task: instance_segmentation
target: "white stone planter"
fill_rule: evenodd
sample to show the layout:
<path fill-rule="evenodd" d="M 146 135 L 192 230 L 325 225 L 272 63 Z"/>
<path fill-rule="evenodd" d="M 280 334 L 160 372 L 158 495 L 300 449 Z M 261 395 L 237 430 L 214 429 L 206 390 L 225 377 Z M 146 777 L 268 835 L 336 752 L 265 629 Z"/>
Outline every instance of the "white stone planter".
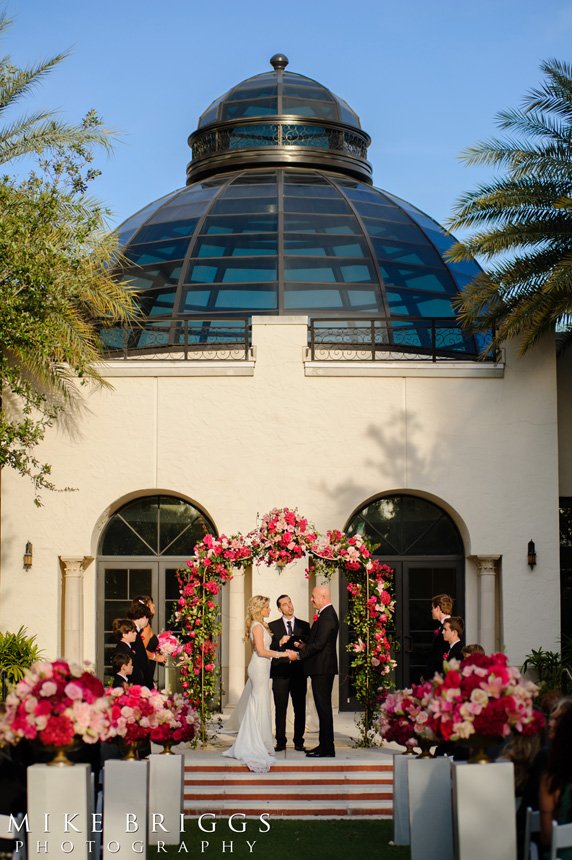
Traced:
<path fill-rule="evenodd" d="M 184 766 L 184 756 L 179 754 L 170 755 L 160 754 L 153 754 L 148 757 L 149 767 L 149 788 L 148 833 L 151 844 L 161 841 L 168 845 L 178 845 L 181 839 L 180 828 L 181 816 L 183 812 Z"/>
<path fill-rule="evenodd" d="M 515 860 L 517 853 L 513 763 L 503 762 L 487 764 L 469 764 L 460 762 L 453 764 L 452 777 L 453 785 L 455 855 L 458 860 Z"/>
<path fill-rule="evenodd" d="M 408 782 L 411 860 L 453 860 L 453 832 L 451 778 L 451 760 L 446 757 L 414 759 L 408 761 Z M 481 855 L 481 860 L 487 855 Z"/>
<path fill-rule="evenodd" d="M 409 755 L 395 754 L 393 758 L 393 841 L 395 845 L 410 845 L 409 803 L 408 782 L 408 766 L 411 759 Z"/>
<path fill-rule="evenodd" d="M 147 853 L 148 832 L 147 828 L 148 814 L 148 782 L 149 766 L 147 761 L 107 760 L 104 767 L 103 840 L 103 860 L 114 858 L 128 858 L 132 860 L 136 856 L 145 860 Z"/>
<path fill-rule="evenodd" d="M 74 860 L 86 860 L 95 855 L 89 853 L 89 842 L 93 838 L 91 828 L 92 799 L 90 766 L 86 764 L 77 764 L 70 766 L 51 766 L 43 764 L 29 766 L 27 774 L 28 796 L 28 822 L 30 831 L 28 835 L 28 857 L 73 855 Z"/>

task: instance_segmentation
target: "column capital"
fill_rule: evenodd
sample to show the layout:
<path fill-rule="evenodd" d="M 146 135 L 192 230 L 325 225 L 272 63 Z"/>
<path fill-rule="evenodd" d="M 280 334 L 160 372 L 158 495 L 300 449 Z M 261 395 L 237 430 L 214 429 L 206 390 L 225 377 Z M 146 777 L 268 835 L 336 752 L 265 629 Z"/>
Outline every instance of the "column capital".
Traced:
<path fill-rule="evenodd" d="M 501 558 L 501 554 L 485 554 L 481 555 L 473 555 L 468 557 L 476 564 L 479 575 L 489 575 L 496 576 L 497 572 L 496 562 Z"/>
<path fill-rule="evenodd" d="M 60 565 L 64 576 L 82 576 L 85 571 L 94 560 L 92 556 L 59 556 Z"/>

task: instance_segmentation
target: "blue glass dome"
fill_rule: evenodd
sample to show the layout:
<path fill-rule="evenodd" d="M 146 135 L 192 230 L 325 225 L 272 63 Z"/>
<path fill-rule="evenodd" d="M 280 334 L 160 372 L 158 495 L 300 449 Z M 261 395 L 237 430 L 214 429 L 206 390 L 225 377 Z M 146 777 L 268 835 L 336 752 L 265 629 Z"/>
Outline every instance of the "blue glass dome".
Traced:
<path fill-rule="evenodd" d="M 117 273 L 139 291 L 141 310 L 149 323 L 131 337 L 131 349 L 180 343 L 184 319 L 218 316 L 228 318 L 265 314 L 302 314 L 327 320 L 385 319 L 389 343 L 411 342 L 412 321 L 419 320 L 414 338 L 422 348 L 431 336 L 424 321 L 436 318 L 449 320 L 448 351 L 475 355 L 483 344 L 454 325 L 453 299 L 481 271 L 475 262 L 451 263 L 444 256 L 455 240 L 438 223 L 404 200 L 371 186 L 360 172 L 363 153 L 332 154 L 327 137 L 323 136 L 318 165 L 305 152 L 291 153 L 299 148 L 277 145 L 269 163 L 252 144 L 225 151 L 223 168 L 220 164 L 221 151 L 200 154 L 202 178 L 193 178 L 194 150 L 188 185 L 145 207 L 119 227 L 119 236 L 125 260 Z M 216 133 L 228 122 L 228 106 L 240 104 L 241 116 L 261 118 L 266 105 L 278 118 L 295 87 L 305 86 L 283 68 L 245 80 L 211 105 L 198 123 Z M 315 101 L 315 121 L 323 105 L 329 105 L 331 127 L 350 121 L 359 132 L 359 120 L 352 110 L 318 84 L 304 77 L 310 96 L 296 105 L 301 114 L 307 104 Z M 111 329 L 102 333 L 110 349 L 118 345 L 119 333 Z M 296 125 L 289 114 L 287 125 Z"/>

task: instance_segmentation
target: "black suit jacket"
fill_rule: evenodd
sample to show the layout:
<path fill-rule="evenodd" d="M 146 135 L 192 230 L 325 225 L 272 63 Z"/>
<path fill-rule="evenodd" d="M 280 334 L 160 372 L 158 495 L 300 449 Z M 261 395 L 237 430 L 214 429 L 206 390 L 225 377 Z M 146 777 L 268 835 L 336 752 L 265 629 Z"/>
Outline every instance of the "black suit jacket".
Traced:
<path fill-rule="evenodd" d="M 122 641 L 119 642 L 112 656 L 117 653 L 129 654 L 133 661 L 133 672 L 130 678 L 132 684 L 147 686 L 146 682 L 145 669 L 146 663 L 148 662 L 143 644 L 140 637 L 133 643 L 133 647 Z M 136 642 L 139 641 L 143 652 L 143 656 L 137 647 Z"/>
<path fill-rule="evenodd" d="M 334 675 L 338 673 L 338 664 L 336 643 L 339 629 L 339 621 L 333 605 L 329 605 L 322 609 L 317 620 L 312 625 L 307 643 L 300 653 L 300 658 L 307 676 L 318 675 Z"/>
<path fill-rule="evenodd" d="M 444 655 L 448 652 L 449 648 L 443 637 L 443 624 L 441 621 L 434 629 L 431 652 L 427 666 L 427 677 L 430 679 L 437 672 L 443 673 L 443 663 Z"/>
<path fill-rule="evenodd" d="M 453 645 L 445 655 L 445 659 L 449 660 L 452 659 L 462 660 L 463 658 L 462 651 L 463 645 L 460 640 Z"/>
<path fill-rule="evenodd" d="M 299 661 L 291 661 L 287 658 L 283 659 L 272 659 L 271 668 L 271 678 L 288 678 L 295 674 L 303 672 L 302 667 Z M 273 638 L 269 649 L 278 651 L 285 650 L 287 646 L 279 644 L 282 637 L 288 634 L 282 618 L 268 623 Z M 293 636 L 297 639 L 307 642 L 310 632 L 310 626 L 308 622 L 294 617 Z"/>

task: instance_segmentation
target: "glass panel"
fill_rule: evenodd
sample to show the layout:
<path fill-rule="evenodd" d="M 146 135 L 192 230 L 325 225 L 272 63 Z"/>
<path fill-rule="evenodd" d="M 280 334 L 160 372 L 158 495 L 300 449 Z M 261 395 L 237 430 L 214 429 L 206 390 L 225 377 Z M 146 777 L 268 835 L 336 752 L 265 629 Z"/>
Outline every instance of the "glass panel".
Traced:
<path fill-rule="evenodd" d="M 133 501 L 121 509 L 117 516 L 125 520 L 155 552 L 158 546 L 158 502 L 157 497 L 148 497 Z"/>
<path fill-rule="evenodd" d="M 387 289 L 386 294 L 388 304 L 392 314 L 411 316 L 440 317 L 454 317 L 455 314 L 449 299 L 412 291 Z"/>
<path fill-rule="evenodd" d="M 146 225 L 142 228 L 137 237 L 138 244 L 188 236 L 192 236 L 199 219 L 195 218 L 192 219 L 184 219 L 176 221 L 166 222 L 160 222 Z"/>
<path fill-rule="evenodd" d="M 167 223 L 173 221 L 189 220 L 195 218 L 200 218 L 208 208 L 210 201 L 198 201 L 179 204 L 162 208 L 160 214 L 160 219 L 162 223 Z"/>
<path fill-rule="evenodd" d="M 372 238 L 372 242 L 374 250 L 378 259 L 387 261 L 435 267 L 440 267 L 442 264 L 442 260 L 433 247 L 427 244 L 423 245 L 407 245 L 399 244 L 376 238 Z"/>
<path fill-rule="evenodd" d="M 284 124 L 282 130 L 282 145 L 287 146 L 308 146 L 326 149 L 335 148 L 340 144 L 335 142 L 332 145 L 332 138 L 338 142 L 339 136 L 336 132 L 312 125 L 304 125 L 299 124 Z"/>
<path fill-rule="evenodd" d="M 291 255 L 355 257 L 369 259 L 369 253 L 365 242 L 357 241 L 348 242 L 347 238 L 340 238 L 322 235 L 318 238 L 305 236 L 297 237 L 290 237 L 286 235 L 284 242 L 285 253 Z"/>
<path fill-rule="evenodd" d="M 159 242 L 151 244 L 141 245 L 131 245 L 125 252 L 126 257 L 135 264 L 140 266 L 174 260 L 180 260 L 184 258 L 189 243 L 187 237 L 169 242 Z"/>
<path fill-rule="evenodd" d="M 253 310 L 273 310 L 277 308 L 277 287 L 270 285 L 261 285 L 250 289 L 244 288 L 234 290 L 222 289 L 218 290 L 215 304 L 216 310 L 240 310 L 244 309 Z"/>
<path fill-rule="evenodd" d="M 342 297 L 338 290 L 326 289 L 315 289 L 311 290 L 307 289 L 286 289 L 284 293 L 284 305 L 286 309 L 313 309 L 317 308 L 326 309 L 339 309 L 343 307 Z"/>
<path fill-rule="evenodd" d="M 107 631 L 111 631 L 115 619 L 127 617 L 127 612 L 131 604 L 130 600 L 125 600 L 121 601 L 117 600 L 106 600 L 104 604 L 104 626 Z M 111 635 L 109 640 L 114 642 L 114 646 L 118 643 Z"/>
<path fill-rule="evenodd" d="M 214 299 L 217 291 L 195 289 L 194 287 L 186 290 L 182 298 L 181 312 L 185 312 L 204 311 L 210 308 L 214 308 Z"/>
<path fill-rule="evenodd" d="M 334 97 L 329 91 L 319 84 L 308 81 L 300 82 L 300 83 L 290 81 L 284 84 L 283 93 L 285 97 L 300 100 L 311 99 L 330 103 L 334 102 Z"/>
<path fill-rule="evenodd" d="M 357 210 L 362 217 L 367 217 L 378 218 L 390 221 L 394 221 L 402 223 L 410 224 L 411 222 L 408 216 L 396 207 L 384 205 L 376 201 L 364 202 L 358 199 L 355 204 Z M 351 191 L 347 193 L 350 198 L 353 196 Z"/>
<path fill-rule="evenodd" d="M 247 100 L 226 103 L 223 107 L 221 119 L 226 120 L 237 119 L 245 117 L 270 116 L 275 116 L 277 113 L 277 99 L 269 99 Z"/>
<path fill-rule="evenodd" d="M 106 599 L 117 599 L 128 600 L 128 580 L 127 569 L 106 569 L 104 575 Z"/>
<path fill-rule="evenodd" d="M 277 276 L 276 262 L 263 259 L 252 259 L 246 260 L 231 258 L 224 258 L 217 264 L 209 265 L 205 263 L 191 265 L 185 281 L 192 283 L 235 283 L 264 282 L 275 280 Z"/>
<path fill-rule="evenodd" d="M 216 239 L 210 238 L 200 238 L 194 249 L 194 256 L 199 258 L 206 257 L 259 256 L 277 254 L 277 236 L 260 235 L 251 237 L 239 236 L 229 236 Z"/>
<path fill-rule="evenodd" d="M 361 124 L 357 115 L 350 109 L 341 101 L 343 100 L 338 99 L 340 110 L 340 118 L 341 122 L 360 128 Z"/>
<path fill-rule="evenodd" d="M 369 265 L 347 264 L 332 261 L 328 264 L 321 260 L 309 261 L 305 259 L 301 260 L 294 258 L 286 258 L 285 265 L 285 280 L 289 281 L 322 283 L 333 282 L 342 282 L 351 283 L 370 282 L 376 279 Z"/>
<path fill-rule="evenodd" d="M 125 221 L 118 229 L 118 238 L 120 245 L 125 245 L 131 238 L 139 227 L 161 206 L 181 192 L 181 188 L 156 200 L 145 207 Z"/>
<path fill-rule="evenodd" d="M 260 214 L 256 213 L 237 216 L 211 216 L 207 217 L 203 230 L 206 235 L 216 235 L 267 232 L 277 232 L 277 216 L 275 212 L 270 214 Z"/>
<path fill-rule="evenodd" d="M 305 196 L 300 198 L 284 197 L 284 209 L 285 213 L 297 212 L 304 213 L 324 213 L 330 215 L 338 214 L 342 215 L 349 214 L 350 210 L 346 202 L 342 198 L 332 199 L 324 199 L 308 197 Z"/>
<path fill-rule="evenodd" d="M 374 289 L 368 290 L 352 290 L 348 289 L 347 293 L 351 307 L 361 311 L 370 310 L 373 312 L 378 312 L 384 310 L 379 291 Z"/>
<path fill-rule="evenodd" d="M 283 114 L 287 115 L 298 116 L 316 117 L 335 121 L 337 118 L 337 111 L 333 102 L 329 102 L 314 100 L 305 100 L 298 98 L 283 97 Z"/>
<path fill-rule="evenodd" d="M 245 200 L 245 209 L 252 205 L 246 198 L 252 198 L 277 197 L 277 187 L 275 181 L 263 183 L 255 182 L 254 183 L 250 177 L 249 184 L 245 182 L 242 183 L 236 180 L 224 191 L 223 196 L 225 200 L 238 198 Z"/>
<path fill-rule="evenodd" d="M 137 302 L 143 314 L 148 317 L 154 317 L 172 314 L 176 295 L 176 290 L 162 290 L 146 293 L 137 297 Z"/>
<path fill-rule="evenodd" d="M 284 191 L 286 196 L 291 197 L 300 197 L 305 199 L 309 197 L 316 197 L 332 199 L 342 199 L 339 192 L 336 188 L 329 185 L 309 183 L 302 184 L 285 181 Z"/>
<path fill-rule="evenodd" d="M 104 555 L 148 555 L 150 551 L 149 546 L 140 539 L 125 522 L 116 516 L 110 522 L 107 527 L 102 545 L 101 552 Z"/>
<path fill-rule="evenodd" d="M 212 208 L 210 215 L 230 215 L 238 213 L 245 213 L 251 217 L 260 214 L 272 214 L 277 212 L 277 202 L 271 198 L 266 198 L 247 200 L 242 198 L 234 199 L 228 199 L 224 196 Z"/>
<path fill-rule="evenodd" d="M 129 595 L 130 599 L 140 594 L 152 594 L 152 571 L 149 569 L 143 569 L 131 568 L 129 575 Z"/>
<path fill-rule="evenodd" d="M 133 288 L 139 291 L 158 288 L 166 286 L 176 286 L 178 282 L 181 272 L 181 261 L 176 261 L 171 263 L 155 267 L 151 267 L 143 269 L 139 268 L 127 269 L 122 274 L 122 279 L 128 281 Z"/>
<path fill-rule="evenodd" d="M 319 233 L 343 235 L 346 234 L 353 234 L 362 235 L 362 231 L 357 220 L 354 216 L 345 216 L 321 217 L 297 215 L 285 215 L 284 219 L 285 227 L 285 231 L 289 232 L 306 233 Z"/>
<path fill-rule="evenodd" d="M 159 518 L 160 552 L 164 552 L 167 546 L 171 544 L 183 531 L 188 531 L 198 519 L 200 515 L 196 509 L 190 506 L 182 500 L 168 497 L 161 497 L 160 502 Z M 191 551 L 197 541 L 195 540 L 191 547 Z M 203 529 L 202 534 L 206 534 L 206 528 Z"/>
<path fill-rule="evenodd" d="M 364 218 L 364 225 L 369 235 L 373 237 L 381 237 L 381 238 L 407 242 L 418 245 L 425 242 L 422 232 L 411 224 L 409 225 L 371 218 Z"/>
<path fill-rule="evenodd" d="M 273 98 L 277 101 L 277 82 L 265 81 L 260 82 L 250 81 L 242 84 L 226 96 L 226 102 L 231 102 L 249 99 L 251 100 L 259 98 Z"/>
<path fill-rule="evenodd" d="M 457 291 L 451 277 L 445 272 L 423 270 L 381 262 L 380 267 L 385 282 L 394 286 L 404 286 L 419 290 L 437 292 L 456 295 Z"/>

